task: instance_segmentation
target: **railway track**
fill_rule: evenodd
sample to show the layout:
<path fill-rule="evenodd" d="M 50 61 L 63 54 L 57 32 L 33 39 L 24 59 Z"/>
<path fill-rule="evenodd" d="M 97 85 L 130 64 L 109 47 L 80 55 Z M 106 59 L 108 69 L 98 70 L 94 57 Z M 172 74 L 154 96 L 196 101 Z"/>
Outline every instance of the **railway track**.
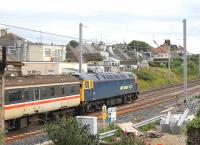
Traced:
<path fill-rule="evenodd" d="M 183 92 L 183 88 L 182 84 L 180 85 L 174 85 L 171 87 L 164 88 L 151 90 L 146 91 L 142 92 L 138 99 L 134 103 L 123 105 L 118 106 L 117 109 L 117 115 L 119 116 L 132 112 L 140 111 L 140 110 L 148 108 L 155 106 L 171 101 L 175 100 L 177 95 L 182 96 Z M 40 127 L 37 126 L 37 127 L 30 129 L 24 129 L 6 134 L 6 143 L 10 143 L 19 140 L 21 140 L 28 137 L 41 134 L 43 133 Z M 194 81 L 189 83 L 188 86 L 188 95 L 192 95 L 196 93 L 200 92 L 200 80 L 196 81 Z M 95 116 L 101 119 L 101 112 L 97 112 L 88 114 L 86 115 Z M 180 101 L 183 101 L 183 97 L 181 97 L 182 100 Z"/>
<path fill-rule="evenodd" d="M 43 133 L 40 127 L 38 125 L 37 127 L 26 129 L 22 129 L 18 131 L 13 132 L 6 134 L 6 143 L 11 143 L 15 141 L 21 140 L 28 137 L 41 134 Z"/>
<path fill-rule="evenodd" d="M 118 106 L 117 109 L 117 115 L 123 115 L 127 113 L 136 111 L 141 110 L 147 108 L 144 106 L 149 106 L 149 107 L 157 105 L 176 99 L 176 96 L 181 96 L 183 93 L 182 88 L 183 90 L 183 87 L 179 85 L 180 86 L 176 85 L 171 88 L 164 89 L 160 90 L 160 89 L 156 91 L 157 90 L 152 91 L 148 91 L 148 93 L 142 93 L 139 97 L 134 103 L 123 105 Z M 193 94 L 199 91 L 200 93 L 200 81 L 193 81 L 195 82 L 190 82 L 192 83 L 188 85 L 188 95 Z M 95 117 L 101 118 L 101 112 L 94 112 L 96 113 L 91 113 L 88 115 L 93 116 L 97 116 Z M 191 91 L 194 89 L 194 92 Z M 160 100 L 160 104 L 159 102 Z M 154 104 L 155 102 L 155 105 Z"/>

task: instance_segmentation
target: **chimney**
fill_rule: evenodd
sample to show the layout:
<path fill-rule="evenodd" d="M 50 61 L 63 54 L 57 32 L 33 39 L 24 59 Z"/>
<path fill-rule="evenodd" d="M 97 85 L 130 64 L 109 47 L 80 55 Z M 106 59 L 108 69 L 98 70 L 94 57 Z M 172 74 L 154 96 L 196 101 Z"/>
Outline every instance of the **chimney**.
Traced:
<path fill-rule="evenodd" d="M 6 35 L 7 33 L 7 29 L 0 29 L 0 37 Z"/>

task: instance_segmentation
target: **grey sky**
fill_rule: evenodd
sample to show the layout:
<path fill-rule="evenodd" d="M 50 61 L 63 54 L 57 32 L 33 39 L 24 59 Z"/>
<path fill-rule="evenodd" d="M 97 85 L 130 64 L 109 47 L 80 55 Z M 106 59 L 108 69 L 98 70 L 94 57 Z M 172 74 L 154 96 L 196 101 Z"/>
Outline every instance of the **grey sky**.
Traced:
<path fill-rule="evenodd" d="M 187 19 L 188 49 L 191 52 L 196 53 L 200 53 L 200 49 L 198 48 L 198 44 L 200 28 L 200 1 L 196 0 L 170 0 L 166 1 L 162 0 L 88 0 L 59 0 L 55 1 L 45 0 L 28 0 L 30 1 L 20 0 L 16 1 L 10 0 L 0 0 L 0 22 L 3 23 L 45 31 L 71 36 L 78 37 L 78 25 L 80 21 L 87 26 L 84 30 L 84 38 L 95 40 L 102 40 L 110 43 L 127 41 L 128 42 L 134 39 L 138 40 L 142 40 L 147 42 L 154 46 L 153 37 L 160 44 L 164 43 L 164 39 L 171 39 L 172 42 L 176 44 L 182 44 L 182 21 L 185 17 Z M 33 37 L 39 37 L 39 34 L 33 34 L 26 32 L 13 29 L 9 31 L 14 31 L 24 36 L 32 38 Z"/>

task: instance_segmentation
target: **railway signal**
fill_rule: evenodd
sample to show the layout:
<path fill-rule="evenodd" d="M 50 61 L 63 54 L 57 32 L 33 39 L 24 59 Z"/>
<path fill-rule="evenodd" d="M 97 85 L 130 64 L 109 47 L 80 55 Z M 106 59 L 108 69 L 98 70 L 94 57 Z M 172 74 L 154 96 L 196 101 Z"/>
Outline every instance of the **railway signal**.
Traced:
<path fill-rule="evenodd" d="M 103 126 L 105 129 L 106 124 L 107 114 L 107 106 L 104 104 L 102 107 L 102 114 Z"/>

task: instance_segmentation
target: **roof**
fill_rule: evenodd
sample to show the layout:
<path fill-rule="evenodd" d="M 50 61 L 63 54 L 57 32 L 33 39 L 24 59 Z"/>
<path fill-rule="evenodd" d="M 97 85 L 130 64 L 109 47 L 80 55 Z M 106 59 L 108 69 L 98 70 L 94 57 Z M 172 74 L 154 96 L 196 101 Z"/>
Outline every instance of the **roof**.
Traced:
<path fill-rule="evenodd" d="M 16 58 L 9 54 L 7 54 L 7 64 L 10 65 L 22 65 L 24 64 L 20 61 L 16 59 Z M 2 60 L 2 49 L 0 46 L 0 63 Z"/>
<path fill-rule="evenodd" d="M 22 86 L 27 85 L 25 86 L 30 85 L 39 85 L 46 84 L 48 85 L 54 83 L 62 83 L 75 82 L 79 82 L 79 78 L 75 77 L 76 76 L 66 75 L 40 75 L 32 76 L 28 75 L 30 76 L 12 77 L 6 77 L 5 82 L 5 87 Z"/>
<path fill-rule="evenodd" d="M 103 57 L 98 53 L 87 53 L 83 54 L 83 57 L 85 61 L 102 61 L 103 59 Z"/>
<path fill-rule="evenodd" d="M 79 48 L 74 48 L 69 45 L 67 45 L 67 52 L 66 56 L 68 61 L 75 62 L 77 62 L 79 59 L 79 52 L 80 54 Z M 98 53 L 83 53 L 83 60 L 87 62 L 88 61 L 102 61 L 103 59 L 103 57 Z"/>
<path fill-rule="evenodd" d="M 113 80 L 127 79 L 131 78 L 131 80 L 134 76 L 135 75 L 129 72 L 100 72 L 98 73 L 83 73 L 80 75 L 80 79 L 83 80 L 91 80 L 98 81 Z"/>
<path fill-rule="evenodd" d="M 137 58 L 133 59 L 120 61 L 120 64 L 125 65 L 132 65 L 137 64 Z"/>
<path fill-rule="evenodd" d="M 167 53 L 168 49 L 166 47 L 162 46 L 155 48 L 153 48 L 153 53 L 156 54 Z"/>
<path fill-rule="evenodd" d="M 0 37 L 0 46 L 14 46 L 15 39 L 16 40 L 20 40 L 25 41 L 27 40 L 17 35 L 12 33 L 7 33 L 9 34 L 6 34 Z M 32 44 L 32 42 L 28 41 L 27 42 L 28 44 Z"/>

